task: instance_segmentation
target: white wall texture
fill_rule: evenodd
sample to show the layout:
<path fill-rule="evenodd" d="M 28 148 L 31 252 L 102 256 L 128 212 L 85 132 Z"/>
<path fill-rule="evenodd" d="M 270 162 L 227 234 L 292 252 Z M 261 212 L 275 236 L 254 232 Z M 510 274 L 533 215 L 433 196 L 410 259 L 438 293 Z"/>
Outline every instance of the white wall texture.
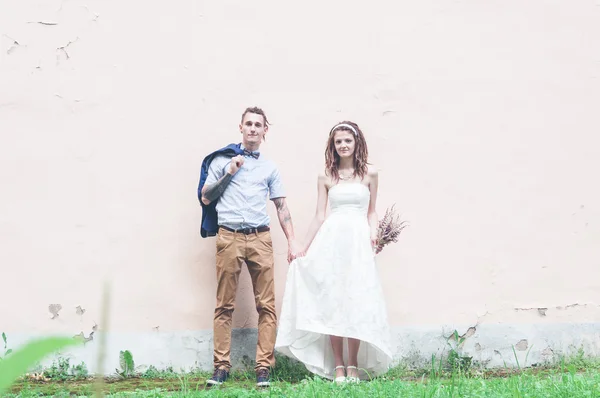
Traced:
<path fill-rule="evenodd" d="M 236 125 L 245 106 L 263 106 L 273 124 L 262 150 L 281 167 L 297 234 L 303 238 L 315 208 L 317 174 L 323 165 L 323 153 L 329 127 L 343 119 L 355 120 L 366 134 L 373 163 L 380 169 L 379 215 L 393 203 L 410 224 L 397 244 L 388 247 L 377 258 L 393 327 L 396 361 L 423 361 L 447 348 L 444 338 L 454 330 L 469 335 L 463 351 L 489 367 L 515 363 L 511 347 L 531 364 L 582 348 L 592 356 L 600 353 L 600 187 L 596 181 L 600 163 L 600 4 L 596 1 L 441 0 L 348 2 L 215 1 L 185 0 L 171 2 L 75 0 L 1 0 L 0 9 L 0 331 L 5 331 L 13 348 L 39 334 L 90 335 L 95 324 L 109 332 L 107 370 L 118 365 L 118 350 L 131 350 L 138 365 L 210 368 L 212 357 L 212 318 L 215 292 L 214 239 L 199 238 L 201 210 L 196 197 L 200 163 L 206 153 L 241 138 Z M 256 323 L 249 277 L 243 273 L 234 320 L 237 335 L 235 356 L 253 355 L 252 331 Z M 285 238 L 274 222 L 278 310 L 287 270 Z M 67 354 L 94 369 L 98 338 Z M 111 284 L 109 324 L 99 325 L 102 282 Z M 55 317 L 48 308 L 54 303 L 62 307 Z"/>

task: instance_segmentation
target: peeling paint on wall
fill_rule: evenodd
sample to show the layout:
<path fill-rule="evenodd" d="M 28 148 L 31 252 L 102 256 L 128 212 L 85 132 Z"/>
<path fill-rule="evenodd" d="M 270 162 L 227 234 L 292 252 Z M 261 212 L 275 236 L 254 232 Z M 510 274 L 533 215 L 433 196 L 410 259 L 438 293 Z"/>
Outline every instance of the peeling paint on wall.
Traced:
<path fill-rule="evenodd" d="M 515 311 L 537 311 L 537 313 L 541 316 L 546 316 L 546 311 L 547 313 L 548 308 L 544 308 L 542 307 L 540 308 L 515 308 Z"/>
<path fill-rule="evenodd" d="M 470 327 L 461 337 L 466 339 L 474 335 L 477 329 L 475 328 L 477 327 Z"/>
<path fill-rule="evenodd" d="M 545 356 L 551 356 L 555 353 L 554 352 L 550 347 L 548 347 L 542 351 L 542 355 Z"/>
<path fill-rule="evenodd" d="M 84 333 L 82 330 L 80 333 L 72 337 L 78 339 L 79 339 L 85 343 L 83 344 L 85 344 L 93 340 L 93 338 L 94 332 L 92 331 L 89 335 L 88 337 L 85 337 Z"/>
<path fill-rule="evenodd" d="M 550 308 L 549 307 L 537 307 L 533 308 L 514 308 L 515 311 L 520 312 L 528 312 L 533 311 L 537 312 L 540 317 L 546 317 L 547 313 Z M 571 304 L 563 306 L 556 306 L 551 308 L 552 309 L 562 311 L 581 307 L 585 308 L 590 306 L 595 307 L 599 307 L 598 305 L 582 304 L 574 303 L 576 304 Z"/>
<path fill-rule="evenodd" d="M 59 312 L 62 308 L 62 305 L 60 304 L 50 304 L 48 309 L 49 311 L 52 315 L 51 319 L 55 319 L 55 318 L 59 317 Z"/>
<path fill-rule="evenodd" d="M 521 340 L 515 345 L 515 349 L 519 351 L 523 351 L 527 350 L 528 346 L 528 340 L 524 339 L 522 340 Z"/>

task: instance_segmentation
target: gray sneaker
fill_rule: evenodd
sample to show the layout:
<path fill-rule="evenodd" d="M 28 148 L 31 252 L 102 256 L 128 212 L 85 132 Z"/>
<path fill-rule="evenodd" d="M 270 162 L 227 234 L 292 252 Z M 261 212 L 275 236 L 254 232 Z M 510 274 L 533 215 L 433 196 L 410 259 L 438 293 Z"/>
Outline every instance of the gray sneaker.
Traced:
<path fill-rule="evenodd" d="M 270 374 L 268 369 L 266 368 L 260 368 L 256 371 L 257 381 L 257 387 L 269 387 L 270 385 Z"/>
<path fill-rule="evenodd" d="M 206 383 L 208 385 L 220 385 L 224 383 L 227 379 L 229 375 L 229 373 L 226 369 L 220 368 L 214 370 L 214 372 L 212 376 Z"/>

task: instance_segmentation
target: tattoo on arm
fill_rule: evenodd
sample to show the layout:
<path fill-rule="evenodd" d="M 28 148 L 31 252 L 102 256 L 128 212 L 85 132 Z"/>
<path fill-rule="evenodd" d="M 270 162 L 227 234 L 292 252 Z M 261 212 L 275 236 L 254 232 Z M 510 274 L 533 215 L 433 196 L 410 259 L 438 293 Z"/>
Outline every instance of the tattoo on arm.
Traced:
<path fill-rule="evenodd" d="M 277 198 L 273 200 L 276 207 L 279 220 L 282 227 L 287 237 L 292 231 L 292 222 L 290 213 L 284 198 Z"/>
<path fill-rule="evenodd" d="M 213 201 L 221 196 L 231 181 L 233 177 L 230 173 L 224 173 L 226 174 L 215 183 L 207 187 L 204 192 L 203 197 L 209 201 Z"/>

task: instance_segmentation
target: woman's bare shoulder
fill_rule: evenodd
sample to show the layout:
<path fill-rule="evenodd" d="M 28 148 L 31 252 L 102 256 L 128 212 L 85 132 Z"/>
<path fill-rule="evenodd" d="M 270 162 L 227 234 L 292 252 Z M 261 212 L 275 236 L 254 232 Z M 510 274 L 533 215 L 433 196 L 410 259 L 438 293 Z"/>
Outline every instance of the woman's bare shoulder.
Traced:
<path fill-rule="evenodd" d="M 328 174 L 326 170 L 322 170 L 318 175 L 318 181 L 319 185 L 324 185 L 327 189 L 330 187 L 331 183 L 331 178 Z"/>
<path fill-rule="evenodd" d="M 375 165 L 369 164 L 371 165 L 368 165 L 367 173 L 368 177 L 372 177 L 376 178 L 378 175 L 378 169 Z"/>

